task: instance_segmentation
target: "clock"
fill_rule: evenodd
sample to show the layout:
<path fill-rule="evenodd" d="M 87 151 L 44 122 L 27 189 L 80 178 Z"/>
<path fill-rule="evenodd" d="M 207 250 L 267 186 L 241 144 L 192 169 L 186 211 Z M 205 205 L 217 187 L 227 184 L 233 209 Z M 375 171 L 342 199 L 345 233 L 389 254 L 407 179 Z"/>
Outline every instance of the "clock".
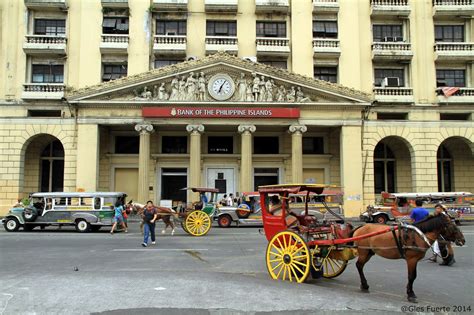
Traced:
<path fill-rule="evenodd" d="M 208 85 L 208 89 L 209 93 L 214 99 L 222 101 L 231 98 L 235 91 L 235 86 L 234 82 L 230 76 L 226 74 L 216 74 L 209 79 Z"/>

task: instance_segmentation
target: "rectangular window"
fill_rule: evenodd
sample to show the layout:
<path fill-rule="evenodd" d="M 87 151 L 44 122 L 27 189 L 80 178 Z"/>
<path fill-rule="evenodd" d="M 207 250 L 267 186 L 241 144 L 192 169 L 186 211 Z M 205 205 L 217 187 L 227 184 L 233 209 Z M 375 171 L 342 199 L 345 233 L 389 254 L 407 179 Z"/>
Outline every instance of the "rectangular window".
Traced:
<path fill-rule="evenodd" d="M 285 38 L 286 36 L 286 22 L 257 22 L 256 25 L 256 36 L 259 37 L 272 37 Z"/>
<path fill-rule="evenodd" d="M 279 154 L 279 138 L 277 137 L 254 137 L 253 142 L 253 144 L 254 154 Z"/>
<path fill-rule="evenodd" d="M 236 36 L 237 34 L 236 23 L 237 25 L 236 21 L 207 21 L 206 24 L 206 35 L 209 36 Z"/>
<path fill-rule="evenodd" d="M 338 30 L 337 21 L 313 21 L 313 38 L 337 38 L 338 36 Z"/>
<path fill-rule="evenodd" d="M 406 113 L 388 113 L 378 112 L 377 115 L 377 120 L 407 120 L 408 114 Z"/>
<path fill-rule="evenodd" d="M 154 67 L 155 69 L 170 65 L 176 64 L 180 62 L 183 62 L 183 59 L 155 59 L 154 63 Z"/>
<path fill-rule="evenodd" d="M 61 117 L 62 113 L 62 111 L 60 110 L 28 110 L 28 117 Z"/>
<path fill-rule="evenodd" d="M 229 136 L 209 136 L 208 139 L 208 153 L 211 154 L 232 154 L 233 152 L 233 137 Z"/>
<path fill-rule="evenodd" d="M 254 171 L 254 190 L 257 191 L 259 186 L 267 185 L 271 185 L 278 184 L 279 182 L 279 172 L 278 168 L 255 168 Z"/>
<path fill-rule="evenodd" d="M 163 136 L 162 139 L 162 153 L 171 154 L 183 154 L 187 153 L 187 139 L 189 139 L 185 136 Z"/>
<path fill-rule="evenodd" d="M 286 69 L 287 69 L 287 61 L 285 60 L 259 60 L 258 62 L 263 64 L 272 66 L 277 68 Z"/>
<path fill-rule="evenodd" d="M 128 34 L 129 32 L 129 21 L 128 17 L 104 17 L 102 26 L 102 30 L 103 34 Z"/>
<path fill-rule="evenodd" d="M 139 152 L 139 136 L 116 136 L 115 139 L 115 151 L 113 151 L 117 154 L 138 154 Z"/>
<path fill-rule="evenodd" d="M 64 65 L 32 65 L 32 83 L 63 83 L 64 77 Z"/>
<path fill-rule="evenodd" d="M 186 31 L 187 27 L 186 20 L 157 20 L 156 29 L 156 34 L 159 35 L 186 35 Z"/>
<path fill-rule="evenodd" d="M 127 76 L 127 64 L 103 64 L 103 70 L 102 81 L 105 82 L 117 79 L 123 77 Z"/>
<path fill-rule="evenodd" d="M 34 22 L 34 34 L 37 35 L 65 35 L 65 20 L 61 19 L 60 20 L 54 19 L 35 19 Z"/>
<path fill-rule="evenodd" d="M 435 25 L 435 42 L 464 42 L 464 25 Z"/>
<path fill-rule="evenodd" d="M 463 121 L 470 120 L 470 114 L 468 113 L 440 113 L 440 120 L 452 120 Z"/>
<path fill-rule="evenodd" d="M 324 138 L 322 137 L 303 137 L 303 154 L 324 154 Z"/>
<path fill-rule="evenodd" d="M 463 69 L 437 69 L 436 72 L 437 87 L 441 87 L 445 86 L 452 87 L 465 87 L 466 85 L 466 81 L 465 70 Z"/>
<path fill-rule="evenodd" d="M 161 200 L 169 200 L 186 202 L 186 197 L 187 191 L 182 189 L 187 186 L 187 168 L 163 168 L 161 178 Z"/>
<path fill-rule="evenodd" d="M 402 25 L 373 25 L 373 41 L 376 42 L 390 42 L 403 41 L 403 34 Z"/>
<path fill-rule="evenodd" d="M 337 83 L 337 74 L 338 70 L 337 66 L 327 67 L 318 67 L 318 66 L 314 68 L 314 77 L 317 79 L 326 81 L 334 83 Z"/>
<path fill-rule="evenodd" d="M 398 78 L 399 83 L 398 85 L 399 87 L 403 87 L 405 86 L 404 73 L 404 69 L 374 69 L 374 74 L 375 80 L 374 85 L 378 87 L 381 87 L 384 80 L 384 78 Z"/>

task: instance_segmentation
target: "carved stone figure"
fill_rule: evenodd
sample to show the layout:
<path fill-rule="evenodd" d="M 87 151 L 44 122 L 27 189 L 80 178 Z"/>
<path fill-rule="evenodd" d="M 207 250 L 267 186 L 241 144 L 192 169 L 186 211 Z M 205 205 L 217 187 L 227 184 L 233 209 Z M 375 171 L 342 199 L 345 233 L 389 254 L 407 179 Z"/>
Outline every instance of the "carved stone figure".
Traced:
<path fill-rule="evenodd" d="M 258 101 L 262 102 L 266 100 L 266 84 L 264 76 L 262 74 L 260 81 L 259 86 L 260 84 L 260 92 L 259 96 Z"/>
<path fill-rule="evenodd" d="M 194 101 L 196 96 L 196 92 L 197 88 L 196 83 L 196 79 L 194 78 L 194 74 L 192 71 L 186 81 L 186 95 L 185 100 L 192 101 Z"/>
<path fill-rule="evenodd" d="M 256 101 L 257 101 L 260 93 L 260 80 L 256 73 L 252 73 L 253 79 L 252 91 L 253 95 L 253 100 Z"/>
<path fill-rule="evenodd" d="M 178 100 L 181 101 L 185 100 L 186 98 L 186 79 L 183 75 L 180 81 L 179 80 L 178 91 Z"/>
<path fill-rule="evenodd" d="M 312 100 L 308 97 L 305 97 L 305 96 L 301 88 L 302 87 L 297 87 L 296 96 L 296 101 L 299 102 L 307 102 Z"/>
<path fill-rule="evenodd" d="M 255 101 L 254 100 L 254 93 L 253 95 L 251 83 L 250 81 L 248 85 L 247 84 L 246 93 L 246 101 L 249 102 Z"/>
<path fill-rule="evenodd" d="M 153 88 L 153 99 L 155 100 L 159 98 L 159 90 L 157 85 L 154 85 Z"/>
<path fill-rule="evenodd" d="M 237 102 L 238 101 L 246 101 L 247 95 L 247 82 L 245 78 L 245 73 L 241 73 L 240 75 L 240 79 L 237 80 L 238 92 Z"/>
<path fill-rule="evenodd" d="M 165 88 L 165 84 L 164 82 L 162 83 L 161 84 L 159 88 L 158 96 L 158 100 L 167 100 L 168 98 L 168 93 L 167 93 Z"/>
<path fill-rule="evenodd" d="M 178 100 L 178 96 L 179 82 L 179 77 L 177 76 L 175 76 L 171 82 L 171 94 L 169 98 L 169 100 Z"/>
<path fill-rule="evenodd" d="M 198 81 L 198 95 L 197 99 L 200 101 L 205 101 L 206 99 L 206 80 L 205 76 L 203 72 L 201 72 Z"/>
<path fill-rule="evenodd" d="M 140 98 L 148 100 L 152 99 L 152 92 L 148 90 L 149 89 L 145 86 L 143 91 L 140 96 Z"/>
<path fill-rule="evenodd" d="M 286 100 L 286 90 L 284 86 L 282 85 L 281 84 L 277 91 L 277 95 L 276 100 L 278 102 L 285 102 Z"/>
<path fill-rule="evenodd" d="M 287 102 L 295 102 L 296 98 L 295 100 L 295 94 L 296 92 L 294 86 L 292 86 L 290 90 L 287 93 L 286 98 Z"/>
<path fill-rule="evenodd" d="M 272 102 L 273 100 L 273 85 L 271 80 L 269 80 L 265 82 L 266 96 L 266 101 L 268 102 Z"/>

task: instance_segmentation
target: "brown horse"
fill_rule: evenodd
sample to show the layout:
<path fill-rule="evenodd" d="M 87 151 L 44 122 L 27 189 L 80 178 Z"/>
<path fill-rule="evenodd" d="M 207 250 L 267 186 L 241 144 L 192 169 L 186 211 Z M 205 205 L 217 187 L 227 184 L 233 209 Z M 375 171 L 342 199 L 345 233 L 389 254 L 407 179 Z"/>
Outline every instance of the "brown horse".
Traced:
<path fill-rule="evenodd" d="M 175 226 L 172 220 L 171 221 L 171 216 L 177 217 L 177 213 L 172 209 L 164 207 L 154 206 L 157 210 L 157 221 L 161 219 L 165 223 L 165 227 L 162 231 L 162 234 L 165 234 L 168 227 L 172 228 L 171 235 L 174 235 L 175 231 Z M 126 204 L 125 209 L 130 210 L 135 214 L 142 216 L 145 206 L 145 205 L 131 201 Z M 140 229 L 143 234 L 143 220 L 140 225 Z"/>
<path fill-rule="evenodd" d="M 409 302 L 417 303 L 417 298 L 413 290 L 413 283 L 417 275 L 417 263 L 425 256 L 426 252 L 437 238 L 441 235 L 445 240 L 454 242 L 458 245 L 462 246 L 465 242 L 464 236 L 457 226 L 445 215 L 438 215 L 436 216 L 431 216 L 419 222 L 407 227 L 401 226 L 401 228 L 393 233 L 390 232 L 371 237 L 354 242 L 358 250 L 358 258 L 356 265 L 360 276 L 361 284 L 360 289 L 365 292 L 368 292 L 369 287 L 363 271 L 363 267 L 369 260 L 375 254 L 388 259 L 405 259 L 407 263 L 408 273 L 407 296 Z M 375 224 L 367 224 L 354 230 L 353 236 L 359 236 L 373 232 L 380 231 L 387 228 L 387 225 Z"/>

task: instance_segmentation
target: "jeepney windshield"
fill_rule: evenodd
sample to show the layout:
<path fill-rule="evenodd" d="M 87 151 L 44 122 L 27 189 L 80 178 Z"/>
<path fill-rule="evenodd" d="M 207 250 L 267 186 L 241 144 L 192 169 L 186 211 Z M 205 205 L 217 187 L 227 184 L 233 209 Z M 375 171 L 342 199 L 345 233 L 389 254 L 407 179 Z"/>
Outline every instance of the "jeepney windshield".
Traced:
<path fill-rule="evenodd" d="M 45 203 L 45 201 L 43 197 L 31 197 L 30 200 L 30 205 L 38 209 L 44 209 Z"/>

